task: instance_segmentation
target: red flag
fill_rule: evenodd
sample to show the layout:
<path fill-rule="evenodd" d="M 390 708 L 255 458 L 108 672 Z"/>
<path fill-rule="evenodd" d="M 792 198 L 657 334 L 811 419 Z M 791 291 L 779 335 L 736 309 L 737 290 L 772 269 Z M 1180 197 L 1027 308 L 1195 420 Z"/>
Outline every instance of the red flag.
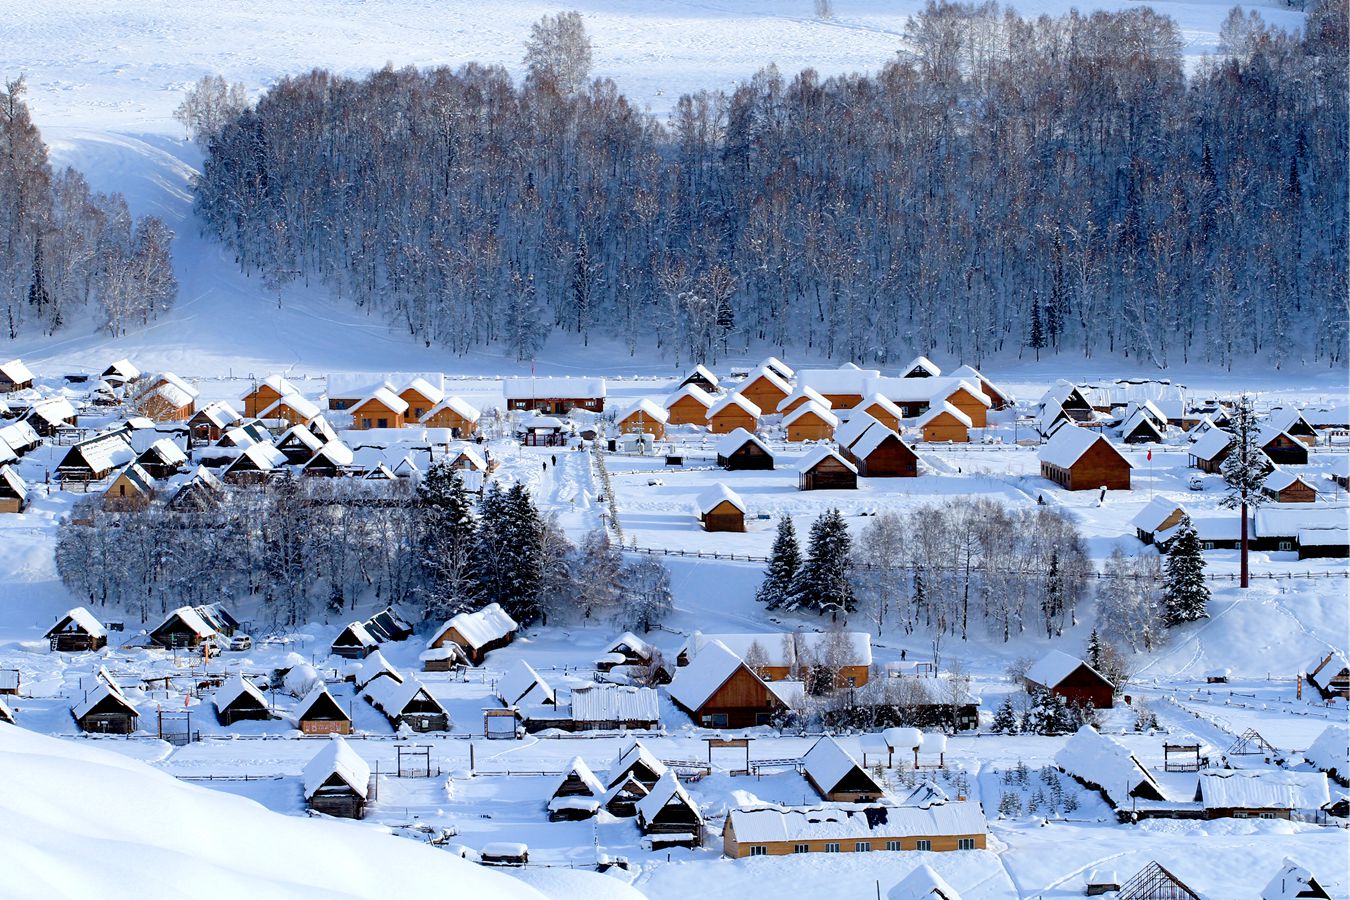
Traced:
<path fill-rule="evenodd" d="M 1151 450 L 1147 450 L 1147 455 L 1146 457 L 1149 462 L 1152 458 L 1152 454 Z"/>

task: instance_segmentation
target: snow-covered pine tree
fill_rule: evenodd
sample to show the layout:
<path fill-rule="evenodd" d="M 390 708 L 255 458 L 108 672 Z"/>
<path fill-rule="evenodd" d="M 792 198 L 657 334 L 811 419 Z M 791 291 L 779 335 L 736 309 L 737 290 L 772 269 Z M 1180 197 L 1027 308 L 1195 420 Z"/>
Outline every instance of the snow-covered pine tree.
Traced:
<path fill-rule="evenodd" d="M 1102 644 L 1097 630 L 1095 627 L 1091 630 L 1087 645 L 1085 661 L 1093 668 L 1099 672 L 1102 659 Z"/>
<path fill-rule="evenodd" d="M 1244 393 L 1239 398 L 1230 417 L 1230 432 L 1233 438 L 1228 455 L 1221 464 L 1221 473 L 1228 487 L 1221 504 L 1226 507 L 1240 510 L 1240 588 L 1249 587 L 1249 532 L 1248 511 L 1261 505 L 1265 498 L 1261 488 L 1274 466 L 1257 441 L 1260 429 L 1251 397 Z"/>
<path fill-rule="evenodd" d="M 417 564 L 423 575 L 424 617 L 434 619 L 442 619 L 471 607 L 474 586 L 469 574 L 477 528 L 472 500 L 459 475 L 444 458 L 431 465 L 416 489 Z"/>
<path fill-rule="evenodd" d="M 793 598 L 794 584 L 801 566 L 801 553 L 794 526 L 790 517 L 785 515 L 780 518 L 764 578 L 756 593 L 756 600 L 764 604 L 767 609 L 775 609 L 790 605 Z"/>
<path fill-rule="evenodd" d="M 1169 627 L 1207 617 L 1207 605 L 1210 598 L 1210 592 L 1204 578 L 1205 562 L 1200 542 L 1190 517 L 1183 515 L 1167 553 L 1165 566 L 1163 600 L 1165 621 Z"/>
<path fill-rule="evenodd" d="M 1017 716 L 1010 696 L 1006 696 L 995 713 L 990 728 L 997 734 L 1015 734 L 1018 730 Z"/>
<path fill-rule="evenodd" d="M 807 556 L 799 571 L 794 590 L 794 604 L 805 606 L 823 614 L 828 612 L 834 617 L 840 612 L 853 612 L 855 601 L 850 574 L 851 540 L 846 523 L 838 509 L 832 509 L 822 514 L 812 525 Z"/>
<path fill-rule="evenodd" d="M 1047 346 L 1046 341 L 1042 307 L 1038 293 L 1034 292 L 1029 311 L 1029 317 L 1027 346 L 1035 351 L 1037 361 L 1039 361 L 1039 351 Z"/>
<path fill-rule="evenodd" d="M 524 484 L 518 483 L 511 487 L 506 496 L 506 506 L 511 564 L 508 570 L 508 598 L 504 605 L 509 614 L 518 622 L 524 624 L 536 620 L 542 612 L 540 589 L 544 581 L 543 576 L 542 519 Z"/>

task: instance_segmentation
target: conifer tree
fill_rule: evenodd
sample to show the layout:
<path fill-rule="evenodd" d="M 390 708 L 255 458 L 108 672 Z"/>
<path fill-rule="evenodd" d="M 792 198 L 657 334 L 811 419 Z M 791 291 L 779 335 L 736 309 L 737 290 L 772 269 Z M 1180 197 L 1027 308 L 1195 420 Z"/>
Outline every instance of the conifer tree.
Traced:
<path fill-rule="evenodd" d="M 785 515 L 780 518 L 764 578 L 756 592 L 756 600 L 765 605 L 766 609 L 776 609 L 792 604 L 795 581 L 801 566 L 801 553 L 794 526 L 790 517 Z"/>
<path fill-rule="evenodd" d="M 1006 696 L 995 713 L 991 726 L 993 732 L 1001 734 L 1015 734 L 1018 730 L 1017 716 L 1012 703 L 1011 696 Z"/>
<path fill-rule="evenodd" d="M 852 612 L 856 605 L 850 576 L 851 540 L 845 520 L 837 508 L 824 513 L 812 524 L 807 557 L 800 569 L 794 589 L 794 605 L 803 605 L 820 613 Z"/>
<path fill-rule="evenodd" d="M 1249 587 L 1249 533 L 1248 510 L 1263 504 L 1265 496 L 1261 490 L 1265 480 L 1274 467 L 1257 440 L 1260 429 L 1250 396 L 1244 394 L 1239 399 L 1230 418 L 1232 439 L 1228 455 L 1221 464 L 1221 472 L 1228 489 L 1221 503 L 1227 508 L 1240 510 L 1240 588 Z"/>
<path fill-rule="evenodd" d="M 440 459 L 431 465 L 416 490 L 417 528 L 417 564 L 424 576 L 424 613 L 427 618 L 444 618 L 470 607 L 473 591 L 470 568 L 477 530 L 472 500 L 458 473 L 446 459 Z"/>
<path fill-rule="evenodd" d="M 1207 617 L 1207 605 L 1211 595 L 1204 579 L 1205 561 L 1197 534 L 1189 516 L 1183 515 L 1167 553 L 1164 578 L 1164 614 L 1166 623 L 1169 627 Z"/>
<path fill-rule="evenodd" d="M 1090 634 L 1086 650 L 1086 660 L 1091 667 L 1099 672 L 1101 671 L 1102 657 L 1102 644 L 1097 630 L 1094 626 Z"/>
<path fill-rule="evenodd" d="M 1033 294 L 1029 315 L 1027 346 L 1036 351 L 1036 358 L 1039 362 L 1039 351 L 1046 346 L 1046 341 L 1042 307 L 1038 294 Z"/>

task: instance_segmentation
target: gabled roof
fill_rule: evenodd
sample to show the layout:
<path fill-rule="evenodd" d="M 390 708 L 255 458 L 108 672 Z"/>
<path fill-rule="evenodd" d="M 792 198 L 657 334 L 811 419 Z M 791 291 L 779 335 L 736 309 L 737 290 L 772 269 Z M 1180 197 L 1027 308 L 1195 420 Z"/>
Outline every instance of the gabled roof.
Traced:
<path fill-rule="evenodd" d="M 671 698 L 688 710 L 697 712 L 739 669 L 743 669 L 757 680 L 761 679 L 745 665 L 743 660 L 719 641 L 713 641 L 701 648 L 686 666 L 679 667 L 667 689 Z"/>
<path fill-rule="evenodd" d="M 378 388 L 369 395 L 349 408 L 348 412 L 353 414 L 368 403 L 377 402 L 392 412 L 399 414 L 406 412 L 409 407 L 408 403 L 396 394 L 387 385 Z"/>
<path fill-rule="evenodd" d="M 549 796 L 555 796 L 572 775 L 576 775 L 591 796 L 599 799 L 605 792 L 605 787 L 591 769 L 580 756 L 575 756 Z"/>
<path fill-rule="evenodd" d="M 302 720 L 314 714 L 330 715 L 336 713 L 340 720 L 350 721 L 350 716 L 329 692 L 325 684 L 320 680 L 310 690 L 306 696 L 295 709 L 295 716 L 297 720 Z"/>
<path fill-rule="evenodd" d="M 814 469 L 828 459 L 833 459 L 837 461 L 850 471 L 856 474 L 857 468 L 831 448 L 824 445 L 818 445 L 804 455 L 798 466 L 798 471 L 805 473 Z"/>
<path fill-rule="evenodd" d="M 440 714 L 448 715 L 445 709 L 416 677 L 412 675 L 402 682 L 390 677 L 379 677 L 367 684 L 362 693 L 371 704 L 391 718 L 402 715 L 415 700 L 434 706 Z"/>
<path fill-rule="evenodd" d="M 1159 496 L 1151 500 L 1131 520 L 1131 526 L 1139 530 L 1149 533 L 1156 532 L 1162 525 L 1165 520 L 1178 510 L 1185 514 L 1186 510 L 1181 504 L 1170 498 L 1163 496 Z"/>
<path fill-rule="evenodd" d="M 139 461 L 154 460 L 166 465 L 180 465 L 186 463 L 188 459 L 187 454 L 172 440 L 168 438 L 161 438 L 154 441 L 139 457 Z"/>
<path fill-rule="evenodd" d="M 867 771 L 863 769 L 851 755 L 830 736 L 821 736 L 803 757 L 801 761 L 805 772 L 822 791 L 829 793 L 847 777 L 857 775 L 869 782 L 879 795 L 884 792 Z"/>
<path fill-rule="evenodd" d="M 1326 727 L 1321 733 L 1303 753 L 1303 757 L 1312 765 L 1324 771 L 1336 770 L 1342 778 L 1350 777 L 1350 729 L 1343 725 L 1332 724 Z"/>
<path fill-rule="evenodd" d="M 992 408 L 993 400 L 985 393 L 978 381 L 974 382 L 963 379 L 951 378 L 953 379 L 943 379 L 942 383 L 932 395 L 933 401 L 939 398 L 948 399 L 959 391 L 963 390 L 974 400 L 987 408 Z"/>
<path fill-rule="evenodd" d="M 136 455 L 135 451 L 125 430 L 101 434 L 73 445 L 59 468 L 65 467 L 72 456 L 82 460 L 94 471 L 106 471 L 132 461 Z"/>
<path fill-rule="evenodd" d="M 1107 793 L 1112 803 L 1117 806 L 1128 802 L 1130 795 L 1141 788 L 1155 799 L 1165 798 L 1162 789 L 1153 776 L 1126 747 L 1110 737 L 1100 734 L 1089 725 L 1083 725 L 1054 756 L 1055 764 L 1065 772 L 1097 786 Z"/>
<path fill-rule="evenodd" d="M 141 376 L 140 370 L 125 357 L 111 363 L 101 374 L 101 378 L 118 378 L 124 381 L 131 381 Z"/>
<path fill-rule="evenodd" d="M 1271 410 L 1268 422 L 1270 426 L 1281 431 L 1292 433 L 1296 430 L 1305 435 L 1316 434 L 1315 429 L 1301 410 L 1294 407 L 1278 407 Z"/>
<path fill-rule="evenodd" d="M 189 400 L 195 400 L 199 395 L 199 390 L 172 372 L 164 371 L 153 377 L 152 382 L 159 382 L 166 385 L 171 385 L 176 391 L 186 395 Z"/>
<path fill-rule="evenodd" d="M 514 632 L 519 626 L 496 602 L 475 612 L 469 613 L 459 613 L 447 621 L 437 632 L 427 646 L 433 645 L 447 631 L 453 628 L 470 647 L 477 649 Z"/>
<path fill-rule="evenodd" d="M 291 393 L 283 396 L 259 414 L 260 418 L 268 419 L 273 418 L 281 418 L 278 414 L 282 409 L 289 408 L 306 420 L 314 418 L 322 413 L 320 407 L 298 393 Z"/>
<path fill-rule="evenodd" d="M 813 401 L 825 409 L 833 409 L 832 403 L 812 387 L 799 383 L 787 397 L 780 401 L 777 407 L 778 412 L 784 412 L 788 407 L 801 400 Z"/>
<path fill-rule="evenodd" d="M 672 804 L 685 806 L 698 815 L 698 808 L 678 780 L 674 772 L 667 769 L 649 792 L 635 804 L 637 812 L 646 822 L 652 822 L 665 807 Z"/>
<path fill-rule="evenodd" d="M 271 374 L 262 380 L 257 387 L 249 391 L 247 396 L 252 394 L 262 387 L 268 387 L 277 393 L 282 396 L 286 396 L 299 393 L 299 391 L 290 381 L 280 374 Z"/>
<path fill-rule="evenodd" d="M 657 422 L 664 424 L 670 419 L 667 410 L 656 404 L 653 400 L 644 397 L 640 399 L 626 410 L 618 417 L 618 421 L 622 422 L 639 413 Z"/>
<path fill-rule="evenodd" d="M 1112 450 L 1128 467 L 1130 464 L 1118 449 L 1097 432 L 1072 425 L 1066 425 L 1057 429 L 1040 449 L 1039 456 L 1040 461 L 1062 468 L 1070 468 L 1090 449 L 1100 441 Z"/>
<path fill-rule="evenodd" d="M 167 382 L 156 385 L 146 392 L 140 399 L 143 408 L 146 401 L 152 398 L 160 398 L 171 407 L 178 408 L 190 406 L 194 400 L 193 394 L 174 383 Z"/>
<path fill-rule="evenodd" d="M 352 465 L 354 460 L 354 453 L 343 441 L 329 441 L 317 450 L 312 458 L 306 462 L 305 467 L 326 463 L 336 468 L 341 468 Z"/>
<path fill-rule="evenodd" d="M 1200 773 L 1196 797 L 1207 809 L 1253 809 L 1318 810 L 1330 801 L 1326 774 L 1321 772 L 1300 772 L 1272 769 L 1254 770 L 1211 770 Z"/>
<path fill-rule="evenodd" d="M 362 622 L 356 621 L 348 624 L 332 643 L 332 647 L 345 646 L 377 647 L 379 642 L 370 633 Z"/>
<path fill-rule="evenodd" d="M 516 659 L 497 684 L 496 689 L 497 697 L 507 706 L 533 706 L 556 703 L 556 692 L 529 663 L 522 659 Z"/>
<path fill-rule="evenodd" d="M 1309 482 L 1302 477 L 1280 467 L 1276 466 L 1267 476 L 1263 483 L 1263 487 L 1268 490 L 1277 492 L 1282 491 L 1296 484 L 1301 484 L 1310 489 L 1316 490 Z"/>
<path fill-rule="evenodd" d="M 1286 438 L 1301 447 L 1305 446 L 1297 437 L 1282 429 L 1276 428 L 1268 424 L 1262 427 L 1255 440 L 1257 446 L 1264 448 L 1275 441 L 1282 437 Z"/>
<path fill-rule="evenodd" d="M 100 667 L 97 674 L 95 684 L 82 701 L 71 708 L 76 720 L 82 718 L 106 700 L 111 700 L 114 705 L 120 706 L 133 715 L 137 715 L 136 707 L 125 694 L 119 683 L 107 672 L 106 668 Z"/>
<path fill-rule="evenodd" d="M 813 400 L 809 400 L 799 406 L 784 418 L 784 424 L 789 425 L 809 415 L 813 416 L 831 428 L 838 427 L 839 419 L 829 409 Z"/>
<path fill-rule="evenodd" d="M 646 657 L 651 655 L 653 648 L 651 644 L 630 631 L 625 631 L 605 648 L 604 653 L 615 653 L 626 647 L 640 656 Z"/>
<path fill-rule="evenodd" d="M 913 455 L 914 449 L 904 442 L 898 433 L 879 423 L 875 423 L 864 431 L 862 435 L 849 446 L 850 453 L 860 459 L 866 459 L 888 439 L 893 438 L 898 441 Z"/>
<path fill-rule="evenodd" d="M 758 364 L 757 368 L 767 368 L 777 375 L 781 380 L 790 381 L 795 377 L 795 373 L 792 368 L 775 356 L 768 356 Z"/>
<path fill-rule="evenodd" d="M 947 401 L 943 400 L 930 406 L 928 410 L 916 419 L 915 425 L 920 428 L 924 427 L 942 415 L 949 415 L 967 428 L 973 427 L 973 422 L 970 417 Z"/>
<path fill-rule="evenodd" d="M 882 394 L 874 392 L 865 397 L 862 402 L 857 405 L 849 417 L 850 421 L 861 414 L 870 415 L 864 412 L 869 408 L 875 406 L 898 419 L 904 418 L 904 411 L 896 404 Z"/>
<path fill-rule="evenodd" d="M 250 681 L 237 672 L 224 682 L 214 695 L 213 702 L 217 709 L 222 712 L 228 709 L 242 698 L 247 698 L 264 708 L 268 707 L 267 700 L 259 689 Z"/>
<path fill-rule="evenodd" d="M 37 418 L 53 426 L 59 425 L 76 416 L 76 411 L 68 399 L 64 397 L 56 397 L 39 402 L 32 407 L 27 418 Z"/>
<path fill-rule="evenodd" d="M 390 677 L 401 683 L 404 679 L 403 675 L 391 664 L 387 660 L 379 650 L 374 650 L 354 672 L 353 684 L 357 690 L 364 690 L 367 685 L 377 677 Z"/>
<path fill-rule="evenodd" d="M 1141 428 L 1149 432 L 1161 441 L 1162 432 L 1160 427 L 1152 416 L 1142 409 L 1136 409 L 1124 422 L 1121 427 L 1122 436 L 1129 437 Z"/>
<path fill-rule="evenodd" d="M 685 397 L 690 397 L 706 409 L 712 406 L 715 401 L 714 397 L 705 390 L 694 384 L 686 384 L 668 396 L 664 401 L 664 405 L 667 410 Z"/>
<path fill-rule="evenodd" d="M 715 389 L 719 383 L 719 378 L 702 364 L 698 364 L 684 376 L 684 380 L 695 379 L 695 378 L 703 380 Z"/>
<path fill-rule="evenodd" d="M 474 423 L 480 419 L 481 415 L 480 411 L 472 405 L 458 396 L 448 396 L 441 400 L 426 413 L 425 413 L 420 421 L 424 422 L 444 411 L 452 412 L 469 422 Z"/>
<path fill-rule="evenodd" d="M 335 775 L 354 792 L 362 798 L 366 798 L 371 773 L 369 765 L 353 750 L 340 735 L 333 735 L 331 739 L 303 768 L 303 781 L 306 800 L 312 797 Z"/>
<path fill-rule="evenodd" d="M 10 382 L 16 384 L 20 384 L 34 380 L 33 374 L 21 359 L 16 358 L 0 364 L 0 375 Z"/>
<path fill-rule="evenodd" d="M 45 635 L 47 639 L 67 630 L 68 624 L 93 637 L 106 637 L 107 633 L 105 628 L 90 611 L 80 605 L 68 611 Z"/>
<path fill-rule="evenodd" d="M 825 394 L 841 395 L 854 394 L 863 394 L 868 379 L 879 377 L 881 371 L 873 369 L 862 369 L 850 363 L 838 368 L 820 369 L 800 369 L 796 374 L 798 389 L 806 388 Z"/>
<path fill-rule="evenodd" d="M 941 376 L 942 372 L 938 366 L 925 356 L 920 355 L 912 359 L 908 364 L 901 368 L 902 377 L 910 377 L 910 373 L 919 370 L 926 372 L 928 376 L 933 377 Z"/>
<path fill-rule="evenodd" d="M 463 445 L 451 450 L 446 456 L 453 465 L 462 459 L 468 462 L 471 468 L 477 471 L 486 471 L 487 463 L 474 447 Z"/>
<path fill-rule="evenodd" d="M 637 764 L 641 764 L 658 778 L 667 771 L 667 767 L 639 740 L 635 739 L 616 756 L 607 775 L 607 783 L 611 788 L 620 783 Z"/>
<path fill-rule="evenodd" d="M 768 455 L 772 455 L 767 445 L 754 434 L 743 428 L 739 427 L 719 438 L 715 446 L 716 454 L 721 457 L 729 457 L 748 443 L 752 443 Z"/>
<path fill-rule="evenodd" d="M 773 369 L 763 364 L 752 370 L 737 386 L 732 395 L 738 394 L 759 380 L 764 379 L 780 391 L 786 395 L 792 393 L 792 387 L 788 380 Z"/>
<path fill-rule="evenodd" d="M 275 444 L 280 450 L 293 445 L 307 449 L 312 453 L 323 447 L 325 442 L 311 431 L 304 424 L 293 426 L 284 432 Z"/>
<path fill-rule="evenodd" d="M 154 490 L 155 481 L 146 470 L 136 463 L 132 463 L 125 467 L 113 481 L 107 490 L 111 491 L 113 486 L 119 481 L 124 479 L 128 482 L 142 495 L 149 496 Z"/>
<path fill-rule="evenodd" d="M 194 420 L 203 419 L 218 428 L 224 428 L 239 422 L 242 417 L 227 401 L 219 400 L 211 403 L 195 413 Z"/>
<path fill-rule="evenodd" d="M 239 457 L 228 466 L 227 472 L 238 470 L 243 471 L 251 468 L 261 472 L 267 472 L 287 464 L 284 454 L 271 443 L 256 443 L 243 449 Z"/>
<path fill-rule="evenodd" d="M 1208 461 L 1212 460 L 1228 448 L 1234 440 L 1233 435 L 1217 427 L 1210 427 L 1191 446 L 1189 453 L 1198 459 Z"/>
<path fill-rule="evenodd" d="M 0 427 L 0 439 L 16 451 L 20 451 L 38 446 L 41 442 L 41 438 L 29 423 L 25 421 L 19 421 Z"/>
<path fill-rule="evenodd" d="M 1329 897 L 1329 893 L 1320 884 L 1311 871 L 1291 858 L 1286 858 L 1281 869 L 1261 893 L 1262 900 L 1308 900 L 1308 898 Z"/>
<path fill-rule="evenodd" d="M 759 407 L 739 393 L 730 393 L 716 401 L 708 410 L 706 418 L 711 419 L 733 406 L 737 407 L 747 413 L 752 417 L 758 419 L 762 414 Z"/>
<path fill-rule="evenodd" d="M 160 624 L 152 631 L 157 632 L 177 621 L 181 622 L 189 631 L 201 638 L 208 638 L 218 633 L 218 629 L 212 626 L 196 607 L 185 605 L 177 608 L 170 612 Z"/>
<path fill-rule="evenodd" d="M 708 489 L 699 494 L 698 499 L 699 510 L 701 514 L 707 514 L 724 502 L 730 503 L 743 514 L 748 510 L 741 497 L 721 482 L 717 482 Z"/>
<path fill-rule="evenodd" d="M 432 384 L 420 376 L 414 376 L 398 391 L 400 395 L 412 391 L 416 393 L 434 405 L 439 404 L 445 399 L 445 393 L 443 389 Z"/>
<path fill-rule="evenodd" d="M 834 435 L 836 443 L 842 447 L 851 448 L 858 439 L 872 426 L 885 427 L 882 423 L 867 413 L 855 408 L 846 420 L 836 427 Z"/>
<path fill-rule="evenodd" d="M 1051 650 L 1027 670 L 1025 676 L 1031 682 L 1050 688 L 1056 687 L 1080 667 L 1084 666 L 1105 683 L 1111 683 L 1084 661 L 1058 650 Z"/>
<path fill-rule="evenodd" d="M 28 488 L 25 482 L 10 465 L 0 466 L 0 480 L 8 492 L 21 501 L 26 500 L 28 493 Z"/>
<path fill-rule="evenodd" d="M 925 863 L 913 870 L 887 893 L 887 900 L 961 900 L 961 895 L 929 865 Z"/>

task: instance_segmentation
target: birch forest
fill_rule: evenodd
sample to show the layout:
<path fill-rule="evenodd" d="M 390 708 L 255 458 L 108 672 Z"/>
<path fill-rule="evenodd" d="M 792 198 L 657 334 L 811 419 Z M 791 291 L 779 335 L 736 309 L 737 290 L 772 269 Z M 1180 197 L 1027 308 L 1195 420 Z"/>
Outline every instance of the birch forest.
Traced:
<path fill-rule="evenodd" d="M 979 365 L 989 356 L 1121 354 L 1161 368 L 1190 363 L 1345 364 L 1347 337 L 1347 37 L 1345 0 L 1312 0 L 1304 34 L 1286 34 L 1235 8 L 1223 28 L 1221 53 L 1186 72 L 1177 24 L 1147 8 L 1029 19 L 997 5 L 931 4 L 911 21 L 902 52 L 880 72 L 829 78 L 766 67 L 744 84 L 679 98 L 668 118 L 634 107 L 607 78 L 592 78 L 589 43 L 576 13 L 547 18 L 535 27 L 520 84 L 498 66 L 387 69 L 356 80 L 320 70 L 283 80 L 200 137 L 210 149 L 196 190 L 200 219 L 271 289 L 310 283 L 387 316 L 421 340 L 459 352 L 492 342 L 530 359 L 554 331 L 583 342 L 602 335 L 682 364 L 766 345 L 883 365 L 922 351 Z"/>

